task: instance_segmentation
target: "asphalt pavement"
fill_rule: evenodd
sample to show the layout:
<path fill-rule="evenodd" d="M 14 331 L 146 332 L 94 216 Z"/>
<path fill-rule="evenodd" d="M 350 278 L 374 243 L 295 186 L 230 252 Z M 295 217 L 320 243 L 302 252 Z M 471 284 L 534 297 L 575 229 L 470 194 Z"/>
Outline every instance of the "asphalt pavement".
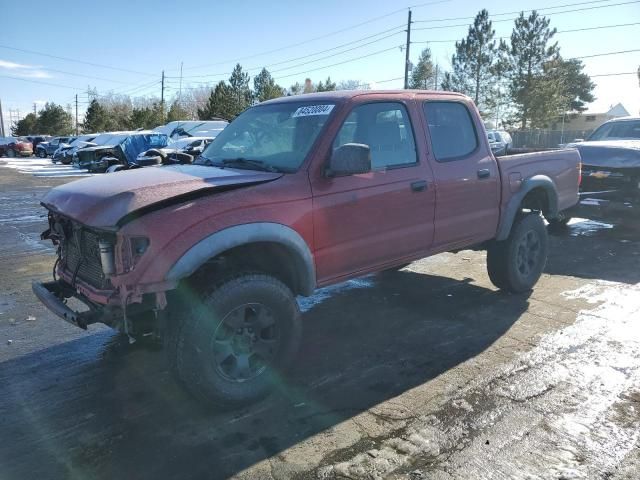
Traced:
<path fill-rule="evenodd" d="M 47 221 L 38 199 L 51 187 L 74 179 L 45 165 L 0 159 L 0 262 L 4 267 L 0 280 L 0 479 L 318 479 L 638 479 L 640 466 L 640 222 L 634 206 L 613 216 L 574 219 L 566 230 L 551 237 L 549 262 L 539 283 L 531 294 L 511 295 L 497 291 L 488 281 L 484 252 L 447 253 L 416 262 L 401 271 L 374 275 L 321 290 L 312 298 L 300 299 L 304 322 L 303 350 L 273 396 L 255 405 L 233 411 L 205 408 L 185 394 L 169 373 L 161 351 L 125 342 L 107 327 L 93 326 L 86 332 L 60 321 L 38 304 L 30 290 L 31 279 L 50 279 L 55 251 L 38 237 Z"/>

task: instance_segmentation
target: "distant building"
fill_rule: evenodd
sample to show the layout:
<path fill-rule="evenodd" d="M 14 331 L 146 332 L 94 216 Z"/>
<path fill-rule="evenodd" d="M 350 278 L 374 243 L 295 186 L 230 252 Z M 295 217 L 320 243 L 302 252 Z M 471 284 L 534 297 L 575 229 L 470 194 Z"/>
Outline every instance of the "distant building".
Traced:
<path fill-rule="evenodd" d="M 579 131 L 589 131 L 593 130 L 609 120 L 630 115 L 620 102 L 616 105 L 611 107 L 607 112 L 601 113 L 584 112 L 579 114 L 567 114 L 564 119 L 564 128 L 563 128 L 561 116 L 552 126 L 552 130 Z"/>

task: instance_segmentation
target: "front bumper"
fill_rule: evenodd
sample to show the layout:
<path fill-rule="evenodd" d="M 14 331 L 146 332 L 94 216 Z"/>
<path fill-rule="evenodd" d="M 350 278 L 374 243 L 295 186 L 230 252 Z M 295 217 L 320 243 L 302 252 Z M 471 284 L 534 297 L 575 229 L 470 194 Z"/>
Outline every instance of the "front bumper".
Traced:
<path fill-rule="evenodd" d="M 68 307 L 65 302 L 65 298 L 69 298 L 70 291 L 60 282 L 45 282 L 44 283 L 36 282 L 32 282 L 32 290 L 36 297 L 53 313 L 65 321 L 71 324 L 86 330 L 88 325 L 97 321 L 93 318 L 95 315 L 91 310 L 84 312 L 77 312 Z"/>

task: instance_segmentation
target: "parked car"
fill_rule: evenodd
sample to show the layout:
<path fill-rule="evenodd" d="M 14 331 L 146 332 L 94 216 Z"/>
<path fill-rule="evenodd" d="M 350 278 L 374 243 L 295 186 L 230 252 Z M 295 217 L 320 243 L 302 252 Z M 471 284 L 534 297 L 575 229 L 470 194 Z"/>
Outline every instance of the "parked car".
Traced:
<path fill-rule="evenodd" d="M 80 328 L 99 321 L 120 329 L 133 339 L 146 334 L 162 336 L 172 368 L 188 389 L 204 401 L 237 406 L 263 397 L 280 377 L 280 371 L 291 364 L 301 338 L 301 320 L 296 295 L 311 295 L 315 289 L 369 273 L 400 267 L 425 256 L 464 248 L 487 249 L 488 276 L 497 287 L 510 292 L 528 292 L 542 275 L 549 243 L 543 218 L 552 219 L 578 201 L 579 155 L 576 150 L 551 151 L 497 158 L 493 156 L 477 109 L 468 97 L 454 93 L 404 90 L 327 92 L 279 98 L 251 107 L 238 116 L 206 149 L 195 163 L 119 172 L 116 179 L 96 176 L 52 188 L 41 201 L 48 211 L 49 227 L 41 236 L 57 245 L 56 278 L 48 283 L 33 283 L 34 294 L 54 313 Z M 86 312 L 73 311 L 64 301 L 72 296 L 91 306 Z"/>
<path fill-rule="evenodd" d="M 582 159 L 582 175 L 581 192 L 601 192 L 599 196 L 614 199 L 636 199 L 640 197 L 640 117 L 625 117 L 608 121 L 599 127 L 584 141 L 567 145 L 567 147 L 578 149 Z"/>
<path fill-rule="evenodd" d="M 33 150 L 32 143 L 25 138 L 21 137 L 0 137 L 0 156 L 6 156 L 12 158 L 19 156 L 27 157 L 33 155 Z"/>
<path fill-rule="evenodd" d="M 206 137 L 215 138 L 229 123 L 221 119 L 218 120 L 198 121 L 174 121 L 162 126 L 155 128 L 154 131 L 166 134 L 170 140 L 176 140 L 187 137 Z"/>
<path fill-rule="evenodd" d="M 175 160 L 170 163 L 185 163 L 175 156 L 179 153 L 187 154 L 194 158 L 198 157 L 202 153 L 204 149 L 214 138 L 208 137 L 187 137 L 169 143 L 166 147 L 158 149 L 151 149 L 139 154 L 134 163 L 137 166 L 143 167 L 148 166 L 165 164 L 169 161 Z"/>
<path fill-rule="evenodd" d="M 45 158 L 48 156 L 52 156 L 59 146 L 62 144 L 68 143 L 76 137 L 53 137 L 50 141 L 46 141 L 40 142 L 37 146 L 35 151 L 37 156 L 41 158 Z"/>
<path fill-rule="evenodd" d="M 85 134 L 75 138 L 68 143 L 61 143 L 52 156 L 52 162 L 55 163 L 59 162 L 63 164 L 68 164 L 72 163 L 73 155 L 78 149 L 88 146 L 94 146 L 93 140 L 99 135 L 97 134 Z"/>
<path fill-rule="evenodd" d="M 509 151 L 513 145 L 512 139 L 509 133 L 503 130 L 488 130 L 487 133 L 488 138 L 490 147 L 494 155 L 499 156 L 508 155 Z"/>
<path fill-rule="evenodd" d="M 38 144 L 45 141 L 49 141 L 52 137 L 48 135 L 30 135 L 25 137 L 25 138 L 31 142 L 33 147 L 33 151 L 35 152 Z"/>
<path fill-rule="evenodd" d="M 169 141 L 165 134 L 149 131 L 137 131 L 135 132 L 116 132 L 105 138 L 95 137 L 94 144 L 99 139 L 101 143 L 95 146 L 90 146 L 78 149 L 73 156 L 73 164 L 78 168 L 86 169 L 93 173 L 104 173 L 111 167 L 120 165 L 127 166 L 135 162 L 138 154 L 151 148 L 164 148 Z"/>

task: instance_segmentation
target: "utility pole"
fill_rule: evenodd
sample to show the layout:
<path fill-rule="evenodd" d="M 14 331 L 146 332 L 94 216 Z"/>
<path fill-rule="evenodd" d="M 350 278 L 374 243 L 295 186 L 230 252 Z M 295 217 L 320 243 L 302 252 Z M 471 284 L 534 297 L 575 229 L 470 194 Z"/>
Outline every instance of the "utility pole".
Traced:
<path fill-rule="evenodd" d="M 183 62 L 181 62 L 180 69 L 180 77 L 179 90 L 178 101 L 179 99 L 179 104 L 181 104 L 181 93 L 182 87 L 183 69 Z"/>
<path fill-rule="evenodd" d="M 35 101 L 33 104 L 33 113 L 36 114 L 37 114 L 37 109 Z"/>
<path fill-rule="evenodd" d="M 76 94 L 75 97 L 75 129 L 76 135 L 77 137 L 79 133 L 78 122 L 78 94 Z"/>
<path fill-rule="evenodd" d="M 436 64 L 435 73 L 434 86 L 434 90 L 438 90 L 438 74 L 439 66 L 440 65 Z"/>
<path fill-rule="evenodd" d="M 163 69 L 162 73 L 161 86 L 161 117 L 164 122 L 164 100 L 165 80 L 165 74 Z"/>
<path fill-rule="evenodd" d="M 404 86 L 405 90 L 409 88 L 409 76 L 410 54 L 410 45 L 411 25 L 412 12 L 409 8 L 408 15 L 407 29 L 406 50 L 405 67 Z"/>
<path fill-rule="evenodd" d="M 4 120 L 1 101 L 0 99 L 0 137 L 3 137 L 7 135 L 5 135 Z"/>

